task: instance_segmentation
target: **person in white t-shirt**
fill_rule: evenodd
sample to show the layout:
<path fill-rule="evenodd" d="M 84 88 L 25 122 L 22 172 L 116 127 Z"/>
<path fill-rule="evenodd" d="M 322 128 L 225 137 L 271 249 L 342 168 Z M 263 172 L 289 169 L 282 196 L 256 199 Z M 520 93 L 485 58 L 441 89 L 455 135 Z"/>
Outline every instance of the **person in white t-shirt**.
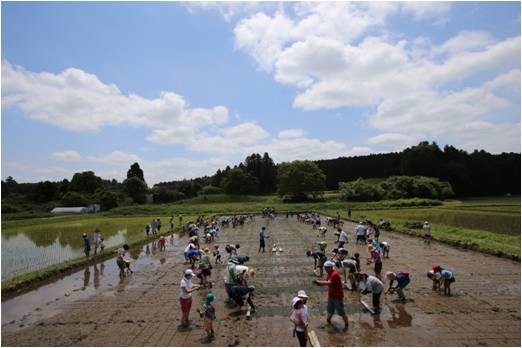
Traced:
<path fill-rule="evenodd" d="M 338 228 L 339 235 L 338 240 L 339 248 L 342 248 L 346 242 L 347 244 L 348 242 L 348 236 L 345 231 L 340 228 Z"/>
<path fill-rule="evenodd" d="M 195 273 L 191 269 L 187 269 L 185 272 L 183 277 L 180 283 L 180 298 L 179 298 L 182 314 L 181 326 L 189 326 L 189 315 L 192 303 L 192 293 L 200 288 L 199 284 L 194 286 L 191 280 Z"/>
<path fill-rule="evenodd" d="M 190 262 L 188 255 L 191 249 L 196 249 L 195 243 L 189 242 L 189 244 L 185 247 L 184 252 L 185 261 L 184 264 L 186 264 Z"/>

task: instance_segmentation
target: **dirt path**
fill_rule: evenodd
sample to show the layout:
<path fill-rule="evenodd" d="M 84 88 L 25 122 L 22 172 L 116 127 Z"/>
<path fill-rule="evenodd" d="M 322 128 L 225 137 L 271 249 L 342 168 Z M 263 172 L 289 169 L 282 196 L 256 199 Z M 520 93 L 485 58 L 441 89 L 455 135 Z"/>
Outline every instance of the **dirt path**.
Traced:
<path fill-rule="evenodd" d="M 364 313 L 354 294 L 345 291 L 345 306 L 349 315 L 350 327 L 347 332 L 340 331 L 342 320 L 334 315 L 334 327 L 325 327 L 326 289 L 312 285 L 312 259 L 305 256 L 306 249 L 318 239 L 311 227 L 283 217 L 268 223 L 268 251 L 273 240 L 277 240 L 284 250 L 280 255 L 258 254 L 258 229 L 266 221 L 258 217 L 256 221 L 239 228 L 223 230 L 219 244 L 241 243 L 240 254 L 252 257 L 249 265 L 258 268 L 254 281 L 257 294 L 254 301 L 259 308 L 258 313 L 250 320 L 246 320 L 244 312 L 238 315 L 224 304 L 225 295 L 222 283 L 224 268 L 214 268 L 213 280 L 217 283 L 212 291 L 217 295 L 215 329 L 217 336 L 211 346 L 297 346 L 297 339 L 293 337 L 288 317 L 291 310 L 291 298 L 302 288 L 310 295 L 311 326 L 323 346 L 480 346 L 520 346 L 520 263 L 471 251 L 462 250 L 436 243 L 427 248 L 420 239 L 404 235 L 384 232 L 380 236 L 391 244 L 390 258 L 384 261 L 383 271 L 408 270 L 413 279 L 406 292 L 407 304 L 395 303 L 393 295 L 384 300 L 383 311 L 379 317 Z M 178 298 L 180 277 L 184 269 L 182 252 L 184 241 L 177 241 L 174 247 L 158 257 L 166 257 L 166 262 L 145 264 L 137 268 L 133 276 L 117 287 L 97 292 L 91 297 L 62 304 L 58 314 L 12 332 L 2 332 L 2 345 L 7 346 L 198 346 L 204 345 L 202 323 L 195 311 L 206 294 L 203 290 L 196 294 L 191 314 L 192 326 L 189 330 L 179 329 L 180 313 Z M 426 271 L 437 262 L 454 271 L 457 281 L 453 285 L 453 296 L 449 298 L 432 292 L 431 283 L 425 276 Z M 354 247 L 354 224 L 345 224 L 351 238 L 348 246 L 351 253 L 358 249 L 364 259 L 368 252 L 361 247 Z M 334 236 L 330 229 L 327 234 L 328 248 L 333 247 Z"/>

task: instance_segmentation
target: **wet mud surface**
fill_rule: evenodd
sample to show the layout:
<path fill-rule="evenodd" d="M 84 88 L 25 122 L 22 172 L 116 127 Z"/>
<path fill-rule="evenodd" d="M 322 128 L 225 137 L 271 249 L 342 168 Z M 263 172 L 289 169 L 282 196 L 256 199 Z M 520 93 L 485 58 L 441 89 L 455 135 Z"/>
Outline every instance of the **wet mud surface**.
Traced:
<path fill-rule="evenodd" d="M 304 289 L 310 297 L 308 305 L 311 316 L 310 326 L 323 346 L 520 346 L 520 263 L 472 251 L 463 250 L 437 243 L 426 246 L 421 239 L 384 231 L 380 239 L 391 243 L 390 258 L 383 261 L 383 272 L 401 270 L 410 272 L 412 281 L 405 291 L 407 303 L 396 302 L 396 295 L 381 296 L 382 312 L 379 316 L 364 311 L 355 293 L 345 291 L 345 308 L 349 318 L 349 330 L 342 331 L 342 319 L 334 314 L 332 326 L 326 326 L 326 288 L 313 285 L 313 259 L 306 257 L 305 251 L 319 239 L 312 227 L 284 217 L 269 221 L 258 218 L 237 229 L 225 228 L 216 242 L 224 254 L 224 244 L 240 243 L 239 254 L 251 256 L 248 265 L 257 269 L 257 274 L 251 282 L 257 287 L 254 302 L 259 310 L 247 321 L 245 308 L 240 312 L 227 304 L 223 286 L 224 266 L 214 267 L 212 277 L 217 319 L 214 324 L 216 338 L 210 343 L 204 339 L 203 322 L 196 313 L 208 291 L 203 289 L 195 293 L 191 314 L 191 328 L 180 328 L 179 282 L 186 265 L 182 264 L 185 238 L 174 240 L 164 253 L 151 246 L 142 250 L 140 256 L 133 264 L 134 274 L 120 282 L 114 260 L 105 261 L 102 275 L 100 264 L 2 303 L 2 346 L 298 346 L 297 338 L 292 337 L 292 327 L 289 318 L 292 298 L 298 290 Z M 456 282 L 452 284 L 452 297 L 447 297 L 432 291 L 431 282 L 424 276 L 434 262 L 454 271 Z M 349 253 L 360 252 L 362 269 L 373 275 L 371 267 L 366 265 L 367 250 L 362 246 L 354 246 L 354 224 L 348 223 L 344 227 L 350 236 Z M 267 253 L 258 254 L 258 229 L 267 223 Z M 334 247 L 335 238 L 331 226 L 326 235 L 329 251 Z M 284 252 L 270 253 L 271 246 L 275 241 Z M 371 303 L 371 296 L 362 296 L 367 303 Z"/>

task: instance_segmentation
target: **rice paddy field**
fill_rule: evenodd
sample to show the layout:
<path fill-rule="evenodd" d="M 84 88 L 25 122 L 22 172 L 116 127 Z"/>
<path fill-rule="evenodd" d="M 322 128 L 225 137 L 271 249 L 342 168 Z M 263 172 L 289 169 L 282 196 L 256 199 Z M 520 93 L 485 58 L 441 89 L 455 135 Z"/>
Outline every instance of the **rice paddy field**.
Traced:
<path fill-rule="evenodd" d="M 176 227 L 179 227 L 178 214 L 183 214 L 185 222 L 200 214 L 211 215 L 220 213 L 251 212 L 257 213 L 264 207 L 275 207 L 279 212 L 292 211 L 318 211 L 325 215 L 334 216 L 338 211 L 344 219 L 348 219 L 348 206 L 352 209 L 351 220 L 370 219 L 375 222 L 382 218 L 391 222 L 395 231 L 421 236 L 421 230 L 407 227 L 406 223 L 430 221 L 433 238 L 446 243 L 520 260 L 520 197 L 499 197 L 448 201 L 443 203 L 426 200 L 410 200 L 357 203 L 341 201 L 332 193 L 325 202 L 303 203 L 285 203 L 276 196 L 248 197 L 242 196 L 236 197 L 221 195 L 197 197 L 180 203 L 172 204 L 135 206 L 118 208 L 96 216 L 90 215 L 57 217 L 8 221 L 2 222 L 2 269 L 1 276 L 3 281 L 72 260 L 80 260 L 84 257 L 82 234 L 87 233 L 91 239 L 96 226 L 100 229 L 108 250 L 124 243 L 135 243 L 145 239 L 144 225 L 150 222 L 152 218 L 160 217 L 163 223 L 162 231 L 168 230 L 168 218 L 174 213 Z M 407 207 L 417 203 L 419 207 Z M 438 204 L 433 206 L 426 206 L 426 204 Z"/>
<path fill-rule="evenodd" d="M 99 228 L 107 249 L 113 248 L 123 244 L 139 241 L 145 238 L 144 226 L 151 221 L 152 217 L 114 217 L 92 216 L 66 216 L 62 217 L 37 219 L 7 222 L 2 224 L 2 266 L 1 279 L 5 280 L 23 274 L 31 272 L 84 256 L 84 245 L 82 234 L 87 233 L 92 243 L 92 238 L 95 228 Z M 162 230 L 168 232 L 168 216 L 160 216 L 163 223 Z M 176 216 L 176 227 L 180 226 Z M 95 250 L 91 244 L 91 254 Z"/>

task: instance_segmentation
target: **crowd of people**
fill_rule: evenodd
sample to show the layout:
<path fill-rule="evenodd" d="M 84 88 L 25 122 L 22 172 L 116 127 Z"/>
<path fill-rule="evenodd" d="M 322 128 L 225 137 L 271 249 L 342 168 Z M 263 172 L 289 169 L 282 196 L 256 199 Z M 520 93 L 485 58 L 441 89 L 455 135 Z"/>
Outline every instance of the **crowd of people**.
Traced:
<path fill-rule="evenodd" d="M 320 214 L 312 212 L 299 213 L 287 212 L 286 218 L 296 217 L 297 221 L 310 226 L 320 239 L 306 251 L 306 256 L 314 258 L 314 284 L 327 287 L 326 323 L 330 325 L 334 313 L 338 314 L 344 322 L 344 330 L 348 329 L 349 324 L 344 305 L 344 291 L 356 292 L 363 295 L 372 294 L 372 308 L 361 301 L 373 314 L 379 315 L 381 308 L 381 294 L 397 294 L 399 302 L 406 303 L 406 296 L 404 290 L 410 283 L 411 278 L 409 272 L 404 270 L 387 270 L 382 277 L 383 261 L 390 257 L 390 243 L 382 239 L 380 230 L 390 225 L 382 219 L 378 225 L 368 221 L 358 223 L 353 232 L 355 245 L 364 245 L 367 250 L 366 264 L 362 265 L 360 252 L 350 252 L 350 236 L 343 228 L 344 224 L 338 212 L 335 217 L 322 218 Z M 222 244 L 214 243 L 220 236 L 220 228 L 242 226 L 246 223 L 255 221 L 253 214 L 214 217 L 199 216 L 196 220 L 183 224 L 183 217 L 179 215 L 179 222 L 188 241 L 183 251 L 186 268 L 180 282 L 180 291 L 181 325 L 188 327 L 193 293 L 201 289 L 208 288 L 202 307 L 197 310 L 203 321 L 203 326 L 208 340 L 212 340 L 215 336 L 213 325 L 216 315 L 213 303 L 217 298 L 211 290 L 215 283 L 212 279 L 212 270 L 216 267 L 223 267 L 225 271 L 224 287 L 229 303 L 240 311 L 247 305 L 247 318 L 257 311 L 254 301 L 255 286 L 251 283 L 257 271 L 248 265 L 250 257 L 246 255 L 240 255 L 241 248 L 240 244 Z M 304 290 L 299 290 L 292 300 L 292 311 L 290 319 L 300 346 L 306 346 L 309 339 L 308 329 L 310 318 L 307 304 L 308 296 Z M 451 296 L 451 284 L 456 281 L 453 272 L 437 264 L 426 274 L 433 283 L 433 290 Z M 132 273 L 128 245 L 124 244 L 117 252 L 116 262 L 122 278 Z M 266 225 L 259 228 L 259 254 L 265 253 L 266 239 L 270 238 Z M 105 245 L 100 230 L 96 228 L 93 236 L 94 254 L 104 249 Z M 158 217 L 145 227 L 146 235 L 160 233 L 161 221 Z M 273 208 L 264 208 L 261 213 L 267 223 L 277 215 Z M 431 228 L 427 220 L 423 226 L 423 240 L 429 244 L 431 237 Z M 84 232 L 85 253 L 88 257 L 92 246 L 89 237 Z M 160 251 L 166 251 L 167 240 L 164 235 L 160 235 L 158 243 Z M 334 231 L 333 249 L 328 249 L 327 233 L 330 229 Z M 173 215 L 169 221 L 171 232 L 174 227 Z M 194 284 L 195 277 L 199 279 L 199 284 Z M 221 249 L 224 245 L 225 261 Z M 322 225 L 323 218 L 327 224 Z M 371 275 L 369 269 L 374 269 Z"/>

